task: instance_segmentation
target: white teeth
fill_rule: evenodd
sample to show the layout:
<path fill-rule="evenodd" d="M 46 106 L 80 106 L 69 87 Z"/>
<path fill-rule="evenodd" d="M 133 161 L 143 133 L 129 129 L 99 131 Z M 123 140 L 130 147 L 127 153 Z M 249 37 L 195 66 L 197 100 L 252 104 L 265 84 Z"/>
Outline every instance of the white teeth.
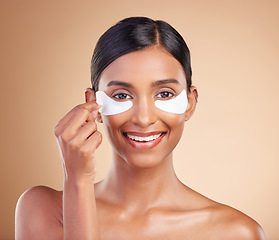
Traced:
<path fill-rule="evenodd" d="M 160 137 L 162 135 L 160 134 L 154 135 L 146 137 L 143 137 L 135 136 L 127 134 L 127 136 L 131 139 L 135 141 L 143 142 L 144 141 L 146 142 L 154 140 Z"/>

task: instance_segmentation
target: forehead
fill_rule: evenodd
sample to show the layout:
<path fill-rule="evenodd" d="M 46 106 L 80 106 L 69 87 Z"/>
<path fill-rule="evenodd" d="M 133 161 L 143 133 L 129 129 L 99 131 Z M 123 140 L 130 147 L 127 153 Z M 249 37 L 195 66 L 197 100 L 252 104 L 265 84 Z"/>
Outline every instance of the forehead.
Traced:
<path fill-rule="evenodd" d="M 141 86 L 158 80 L 174 78 L 180 82 L 182 87 L 186 89 L 186 81 L 185 74 L 181 65 L 175 58 L 162 47 L 149 47 L 145 49 L 127 54 L 120 57 L 113 62 L 102 72 L 99 83 L 99 89 L 104 90 L 107 83 L 113 80 L 128 82 L 133 84 L 134 86 L 141 85 Z"/>

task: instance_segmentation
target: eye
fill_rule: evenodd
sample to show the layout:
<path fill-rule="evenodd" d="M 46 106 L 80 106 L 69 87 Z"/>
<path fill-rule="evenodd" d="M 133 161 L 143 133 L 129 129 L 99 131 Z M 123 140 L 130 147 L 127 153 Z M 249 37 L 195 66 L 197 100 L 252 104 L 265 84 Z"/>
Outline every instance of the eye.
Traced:
<path fill-rule="evenodd" d="M 159 98 L 167 100 L 170 98 L 172 98 L 174 95 L 175 94 L 169 91 L 163 91 L 156 95 L 156 98 Z"/>
<path fill-rule="evenodd" d="M 128 94 L 124 93 L 116 93 L 118 94 L 114 94 L 112 97 L 117 99 L 120 100 L 131 99 L 131 98 Z"/>

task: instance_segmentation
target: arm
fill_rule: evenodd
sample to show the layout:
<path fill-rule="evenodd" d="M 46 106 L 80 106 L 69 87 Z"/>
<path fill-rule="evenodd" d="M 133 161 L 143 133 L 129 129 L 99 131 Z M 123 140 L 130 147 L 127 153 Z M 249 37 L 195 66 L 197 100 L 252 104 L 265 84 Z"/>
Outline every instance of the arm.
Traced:
<path fill-rule="evenodd" d="M 99 240 L 99 235 L 96 216 L 96 205 L 94 191 L 95 165 L 94 152 L 101 142 L 101 135 L 97 130 L 95 120 L 99 107 L 94 100 L 80 105 L 71 110 L 57 125 L 54 131 L 61 151 L 64 174 L 63 209 L 63 219 L 61 215 L 62 209 L 61 203 L 62 199 L 61 193 L 46 187 L 35 187 L 30 189 L 23 194 L 18 201 L 16 209 L 15 234 L 17 240 L 47 239 L 58 240 L 65 239 L 69 240 L 73 239 L 78 240 Z"/>
<path fill-rule="evenodd" d="M 99 235 L 96 216 L 96 205 L 94 191 L 94 184 L 90 181 L 77 182 L 69 180 L 64 180 L 63 205 L 63 217 L 64 239 L 68 240 L 73 239 L 83 239 L 88 240 L 99 239 Z"/>
<path fill-rule="evenodd" d="M 99 108 L 95 101 L 91 101 L 76 107 L 71 111 L 59 122 L 54 131 L 59 145 L 62 158 L 64 174 L 63 208 L 63 221 L 64 239 L 71 240 L 71 239 L 94 240 L 99 239 L 99 235 L 96 216 L 96 205 L 94 191 L 94 181 L 96 172 L 95 163 L 94 152 L 101 142 L 101 135 L 97 130 L 95 119 Z"/>

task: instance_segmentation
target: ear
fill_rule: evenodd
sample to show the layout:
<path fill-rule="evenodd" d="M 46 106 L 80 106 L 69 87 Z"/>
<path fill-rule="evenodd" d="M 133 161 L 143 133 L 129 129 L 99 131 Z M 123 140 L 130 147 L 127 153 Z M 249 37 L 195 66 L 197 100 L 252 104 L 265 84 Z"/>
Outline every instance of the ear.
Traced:
<path fill-rule="evenodd" d="M 190 88 L 190 92 L 187 93 L 188 99 L 188 105 L 186 111 L 185 117 L 185 121 L 188 121 L 194 113 L 195 111 L 196 106 L 198 99 L 198 92 L 196 87 L 195 86 L 191 86 Z"/>
<path fill-rule="evenodd" d="M 93 89 L 89 88 L 88 87 L 85 91 L 85 101 L 87 102 L 92 101 L 96 101 L 96 97 L 95 92 Z M 100 113 L 99 111 L 96 118 L 97 122 L 102 123 L 103 123 L 103 121 Z"/>

